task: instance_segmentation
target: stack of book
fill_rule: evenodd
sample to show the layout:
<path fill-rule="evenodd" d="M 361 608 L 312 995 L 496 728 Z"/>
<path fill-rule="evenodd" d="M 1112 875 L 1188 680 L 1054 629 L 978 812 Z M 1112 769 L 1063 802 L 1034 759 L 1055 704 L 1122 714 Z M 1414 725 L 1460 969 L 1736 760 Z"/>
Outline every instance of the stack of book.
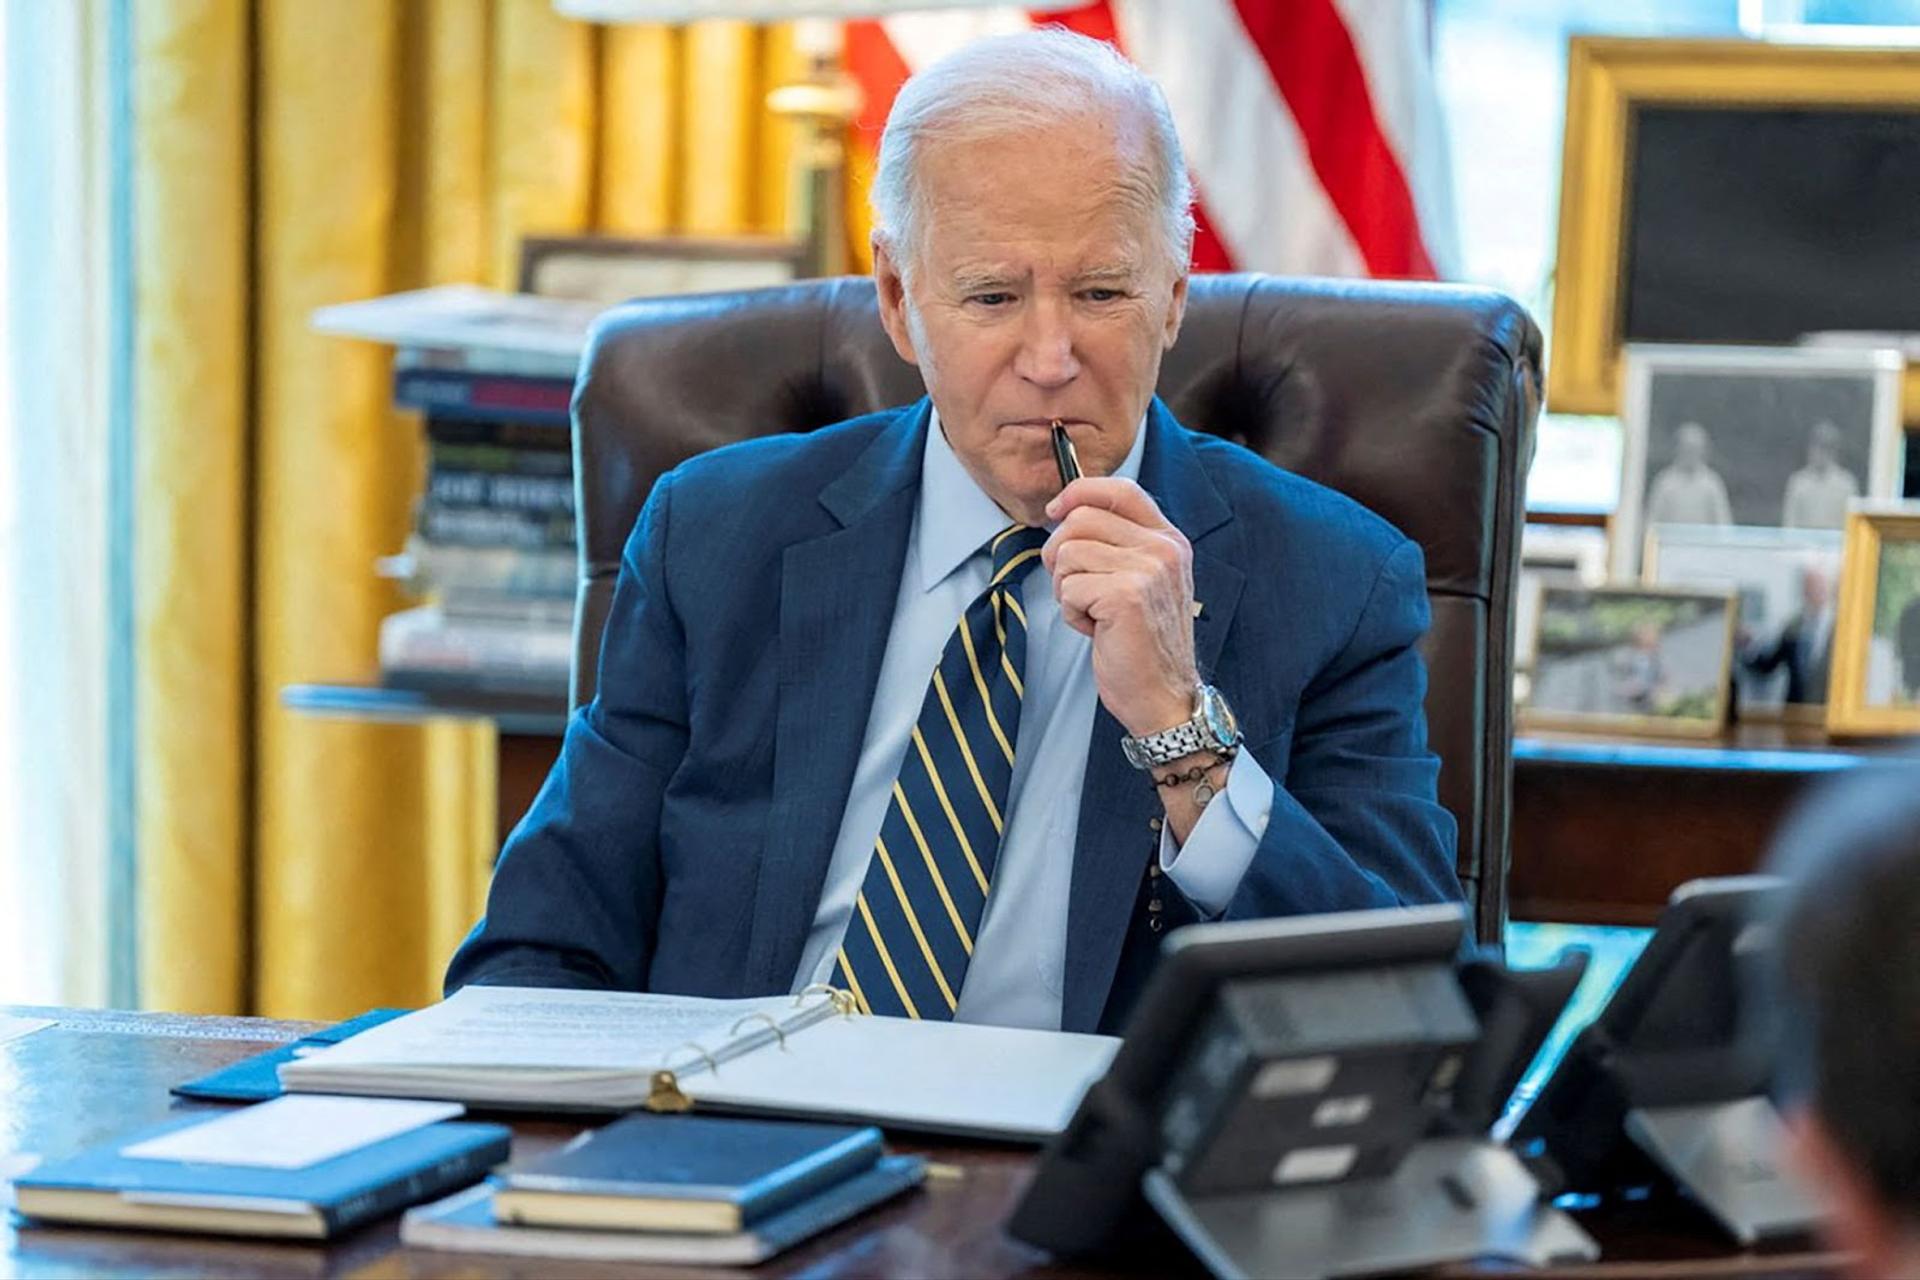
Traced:
<path fill-rule="evenodd" d="M 402 1224 L 403 1242 L 422 1248 L 606 1260 L 752 1265 L 913 1187 L 925 1176 L 922 1159 L 887 1155 L 877 1128 L 803 1123 L 637 1114 L 615 1122 L 536 1162 L 504 1172 L 477 1188 L 408 1213 Z"/>
<path fill-rule="evenodd" d="M 427 482 L 405 551 L 383 562 L 382 571 L 404 582 L 426 602 L 384 620 L 378 651 L 383 684 L 457 694 L 548 697 L 563 703 L 568 688 L 577 569 L 569 403 L 578 362 L 597 305 L 454 286 L 322 309 L 313 317 L 316 329 L 395 344 L 394 402 L 423 416 L 428 450 Z"/>

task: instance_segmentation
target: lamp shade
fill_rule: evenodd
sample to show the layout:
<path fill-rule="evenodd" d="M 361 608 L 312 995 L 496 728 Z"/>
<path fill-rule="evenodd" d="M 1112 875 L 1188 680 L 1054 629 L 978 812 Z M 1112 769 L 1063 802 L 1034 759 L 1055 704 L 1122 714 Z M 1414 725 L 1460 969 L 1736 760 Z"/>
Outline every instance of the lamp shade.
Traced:
<path fill-rule="evenodd" d="M 1006 0 L 554 0 L 554 8 L 565 17 L 605 23 L 682 23 L 706 19 L 740 19 L 769 22 L 809 18 L 859 18 L 938 9 L 1006 7 Z M 1040 3 L 1024 3 L 1020 7 L 1031 11 L 1077 7 L 1082 0 L 1044 0 Z"/>

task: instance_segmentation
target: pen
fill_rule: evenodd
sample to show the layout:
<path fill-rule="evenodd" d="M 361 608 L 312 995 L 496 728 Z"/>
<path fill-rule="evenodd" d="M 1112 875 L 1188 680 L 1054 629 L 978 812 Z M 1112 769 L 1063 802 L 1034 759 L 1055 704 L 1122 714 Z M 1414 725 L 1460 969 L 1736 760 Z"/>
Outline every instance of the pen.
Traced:
<path fill-rule="evenodd" d="M 1053 447 L 1063 489 L 1082 475 L 1075 448 L 1060 420 L 1054 419 L 1051 425 Z"/>

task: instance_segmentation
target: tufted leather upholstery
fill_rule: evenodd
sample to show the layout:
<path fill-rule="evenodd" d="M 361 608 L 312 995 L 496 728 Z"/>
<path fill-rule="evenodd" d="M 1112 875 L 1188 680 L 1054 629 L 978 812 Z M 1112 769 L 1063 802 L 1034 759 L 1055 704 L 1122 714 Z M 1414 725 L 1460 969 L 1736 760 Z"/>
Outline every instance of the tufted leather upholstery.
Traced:
<path fill-rule="evenodd" d="M 1498 941 L 1504 920 L 1511 771 L 1512 617 L 1524 488 L 1540 394 L 1541 337 L 1522 307 L 1495 293 L 1449 286 L 1296 280 L 1253 275 L 1194 276 L 1185 326 L 1163 365 L 1158 392 L 1183 424 L 1240 442 L 1281 466 L 1342 491 L 1392 522 L 1424 547 L 1434 622 L 1423 649 L 1431 673 L 1427 705 L 1430 744 L 1441 760 L 1440 797 L 1460 822 L 1459 870 L 1483 940 Z M 655 478 L 696 453 L 745 438 L 813 428 L 920 397 L 919 375 L 895 355 L 880 326 L 872 281 L 845 277 L 751 292 L 639 300 L 615 309 L 598 323 L 574 397 L 575 455 L 582 556 L 572 700 L 577 706 L 592 697 L 600 638 L 625 542 Z"/>

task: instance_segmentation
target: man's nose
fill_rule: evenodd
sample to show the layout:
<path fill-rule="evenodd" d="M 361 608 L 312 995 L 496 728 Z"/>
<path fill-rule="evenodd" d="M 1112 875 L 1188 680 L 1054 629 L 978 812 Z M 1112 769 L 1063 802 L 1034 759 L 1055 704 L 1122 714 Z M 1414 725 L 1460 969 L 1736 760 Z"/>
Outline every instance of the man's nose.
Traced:
<path fill-rule="evenodd" d="M 1072 323 L 1064 307 L 1042 301 L 1030 308 L 1026 316 L 1015 371 L 1024 379 L 1040 387 L 1050 389 L 1066 385 L 1076 377 L 1079 369 Z"/>

